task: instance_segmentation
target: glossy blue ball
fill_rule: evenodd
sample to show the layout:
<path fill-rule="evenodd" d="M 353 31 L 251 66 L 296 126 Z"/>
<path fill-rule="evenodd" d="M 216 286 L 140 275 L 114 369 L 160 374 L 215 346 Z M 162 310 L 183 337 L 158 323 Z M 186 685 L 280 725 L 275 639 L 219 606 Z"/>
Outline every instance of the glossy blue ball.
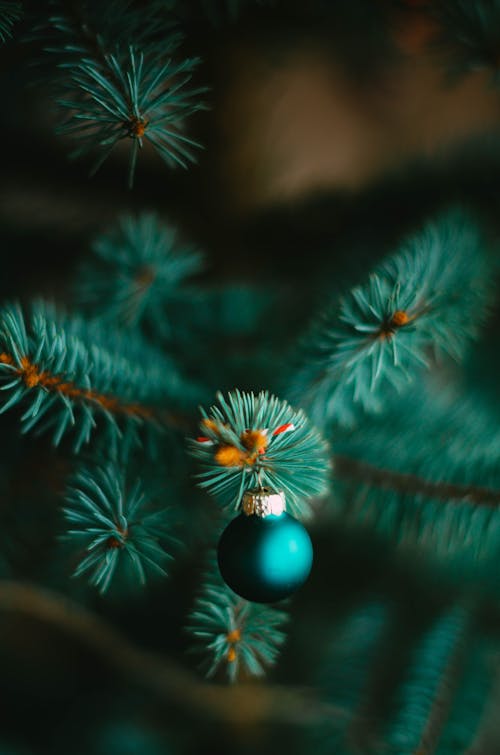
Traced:
<path fill-rule="evenodd" d="M 219 568 L 224 580 L 232 590 L 245 599 L 256 602 L 269 603 L 284 599 L 297 590 L 306 580 L 312 567 L 313 555 L 312 543 L 306 529 L 300 522 L 285 512 L 277 516 L 271 515 L 264 517 L 242 514 L 232 520 L 223 532 L 219 542 L 217 552 Z"/>

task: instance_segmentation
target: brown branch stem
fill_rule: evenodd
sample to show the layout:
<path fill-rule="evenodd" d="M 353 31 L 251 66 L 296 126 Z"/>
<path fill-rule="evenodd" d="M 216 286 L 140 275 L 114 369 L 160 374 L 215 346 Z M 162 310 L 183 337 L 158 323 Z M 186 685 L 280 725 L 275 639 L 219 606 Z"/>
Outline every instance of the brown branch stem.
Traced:
<path fill-rule="evenodd" d="M 334 466 L 336 478 L 350 480 L 397 492 L 415 495 L 421 495 L 443 501 L 460 501 L 474 505 L 478 505 L 496 507 L 500 506 L 500 490 L 471 485 L 462 485 L 441 481 L 433 481 L 411 474 L 380 468 L 364 461 L 345 456 L 334 456 Z"/>
<path fill-rule="evenodd" d="M 8 613 L 20 615 L 54 626 L 94 652 L 118 672 L 138 684 L 163 701 L 203 717 L 238 724 L 252 725 L 269 722 L 304 724 L 346 715 L 341 709 L 318 699 L 313 690 L 306 688 L 257 683 L 243 683 L 232 687 L 204 682 L 179 664 L 162 655 L 136 647 L 116 629 L 78 604 L 59 594 L 36 586 L 4 580 L 0 582 L 0 615 Z"/>
<path fill-rule="evenodd" d="M 66 396 L 76 401 L 86 402 L 96 405 L 102 409 L 118 416 L 122 415 L 134 417 L 144 420 L 157 421 L 161 424 L 186 433 L 191 427 L 190 418 L 186 415 L 165 410 L 155 409 L 137 402 L 127 402 L 109 394 L 105 394 L 89 388 L 82 388 L 66 378 L 63 374 L 54 374 L 46 370 L 42 370 L 26 356 L 22 357 L 20 367 L 14 367 L 14 359 L 11 354 L 0 352 L 0 364 L 9 365 L 29 389 L 35 389 L 39 388 Z"/>

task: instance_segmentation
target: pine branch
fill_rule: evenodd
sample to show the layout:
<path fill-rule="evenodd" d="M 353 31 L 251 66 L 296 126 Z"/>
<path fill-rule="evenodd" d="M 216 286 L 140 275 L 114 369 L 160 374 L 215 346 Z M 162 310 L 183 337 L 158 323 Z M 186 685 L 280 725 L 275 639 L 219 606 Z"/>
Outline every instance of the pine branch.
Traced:
<path fill-rule="evenodd" d="M 196 160 L 196 152 L 202 145 L 184 134 L 185 119 L 197 111 L 207 108 L 201 98 L 208 88 L 187 86 L 200 61 L 197 57 L 176 60 L 174 56 L 183 38 L 177 27 L 178 22 L 165 2 L 149 2 L 146 15 L 142 5 L 130 0 L 113 0 L 105 3 L 92 0 L 84 5 L 54 2 L 54 14 L 40 23 L 34 33 L 44 41 L 44 50 L 56 64 L 56 75 L 51 77 L 58 93 L 57 102 L 66 117 L 57 129 L 57 133 L 68 134 L 80 143 L 70 155 L 73 159 L 88 154 L 96 156 L 90 174 L 96 172 L 119 142 L 128 141 L 130 146 L 128 182 L 132 188 L 139 150 L 148 143 L 170 167 L 186 166 Z"/>
<path fill-rule="evenodd" d="M 2 580 L 0 584 L 0 614 L 18 614 L 53 626 L 90 649 L 130 682 L 142 685 L 148 692 L 167 704 L 198 713 L 208 719 L 237 724 L 254 725 L 271 722 L 297 725 L 317 722 L 326 718 L 344 715 L 339 708 L 319 700 L 311 690 L 289 686 L 244 684 L 229 688 L 206 684 L 166 657 L 137 648 L 106 622 L 63 596 L 35 586 Z"/>
<path fill-rule="evenodd" d="M 256 394 L 233 391 L 225 398 L 220 392 L 217 396 L 220 406 L 212 406 L 207 414 L 204 410 L 201 425 L 202 435 L 190 442 L 191 453 L 199 462 L 203 471 L 199 475 L 200 485 L 220 500 L 223 506 L 237 510 L 244 492 L 252 488 L 265 487 L 285 493 L 288 511 L 304 516 L 309 513 L 308 500 L 327 491 L 330 464 L 327 445 L 316 429 L 311 426 L 304 412 L 295 410 L 287 403 L 265 392 Z"/>
<path fill-rule="evenodd" d="M 398 692 L 397 707 L 386 736 L 387 751 L 410 755 L 417 752 L 423 755 L 429 755 L 436 751 L 435 747 L 449 712 L 451 701 L 461 676 L 466 656 L 466 641 L 470 626 L 470 611 L 462 606 L 456 606 L 438 619 L 423 636 L 414 651 L 408 671 L 407 679 Z"/>
<path fill-rule="evenodd" d="M 462 625 L 458 624 L 456 641 L 450 653 L 445 666 L 442 671 L 435 693 L 433 702 L 424 727 L 420 735 L 417 751 L 423 755 L 431 755 L 435 752 L 445 724 L 450 714 L 454 696 L 461 681 L 464 670 L 464 666 L 467 659 L 469 634 L 468 616 Z"/>
<path fill-rule="evenodd" d="M 402 401 L 392 401 L 383 416 L 363 423 L 363 432 L 337 434 L 335 449 L 339 462 L 338 473 L 333 475 L 337 480 L 335 505 L 344 522 L 370 529 L 404 553 L 426 559 L 436 567 L 446 568 L 450 575 L 467 573 L 483 590 L 487 585 L 495 594 L 498 589 L 496 562 L 498 550 L 500 471 L 498 463 L 500 452 L 500 433 L 494 420 L 493 407 L 481 405 L 481 396 L 460 396 L 456 391 L 431 382 L 425 390 L 419 385 Z"/>
<path fill-rule="evenodd" d="M 49 307 L 37 303 L 27 319 L 18 305 L 5 309 L 0 315 L 0 366 L 1 390 L 0 413 L 20 403 L 26 408 L 22 417 L 23 433 L 36 428 L 38 432 L 52 431 L 55 446 L 68 433 L 73 433 L 75 452 L 88 442 L 99 421 L 113 445 L 126 429 L 131 443 L 139 425 L 158 427 L 167 420 L 174 419 L 176 413 L 168 409 L 174 402 L 181 409 L 202 396 L 192 384 L 181 377 L 168 358 L 127 336 L 109 330 L 103 331 L 99 324 L 58 315 Z"/>
<path fill-rule="evenodd" d="M 311 749 L 326 753 L 369 752 L 369 746 L 361 747 L 371 731 L 373 722 L 365 713 L 367 693 L 370 694 L 370 679 L 381 652 L 391 614 L 391 606 L 379 600 L 369 600 L 360 607 L 357 607 L 339 622 L 332 631 L 332 638 L 324 654 L 318 681 L 323 694 L 331 703 L 345 709 L 347 713 L 344 719 L 334 719 L 324 723 L 318 731 L 314 732 L 314 744 Z"/>
<path fill-rule="evenodd" d="M 472 671 L 474 684 L 462 706 L 452 731 L 448 737 L 452 743 L 456 748 L 457 734 L 452 738 L 455 729 L 467 734 L 467 749 L 464 748 L 464 755 L 496 755 L 500 748 L 500 723 L 498 714 L 500 695 L 500 660 L 497 648 L 489 647 L 486 653 L 482 652 L 478 659 L 477 648 L 472 659 L 476 666 Z M 470 722 L 471 712 L 475 719 Z M 464 726 L 464 717 L 469 726 Z M 451 746 L 448 751 L 453 755 Z"/>
<path fill-rule="evenodd" d="M 98 238 L 92 246 L 92 258 L 87 261 L 77 277 L 77 299 L 85 310 L 105 323 L 139 329 L 147 336 L 156 340 L 171 339 L 182 324 L 176 316 L 179 306 L 183 303 L 192 306 L 193 291 L 185 286 L 185 279 L 201 271 L 201 255 L 190 246 L 181 244 L 176 239 L 177 233 L 175 229 L 164 224 L 154 214 L 144 214 L 137 217 L 124 216 L 109 233 Z"/>
<path fill-rule="evenodd" d="M 209 569 L 202 580 L 202 586 L 189 620 L 187 630 L 194 640 L 192 651 L 203 656 L 202 667 L 208 677 L 214 676 L 220 669 L 232 683 L 247 675 L 255 677 L 263 676 L 266 668 L 274 665 L 278 657 L 280 647 L 285 639 L 285 634 L 280 628 L 288 619 L 287 614 L 282 610 L 249 602 L 241 598 L 226 586 L 221 578 L 214 557 Z"/>
<path fill-rule="evenodd" d="M 477 603 L 465 600 L 443 610 L 437 617 L 433 614 L 431 621 L 423 619 L 419 603 L 406 604 L 406 611 L 400 603 L 389 602 L 377 596 L 354 608 L 332 628 L 332 638 L 323 659 L 319 682 L 326 698 L 349 711 L 346 718 L 322 724 L 313 733 L 313 749 L 320 752 L 359 753 L 410 755 L 453 755 L 464 752 L 473 739 L 485 705 L 489 708 L 483 717 L 485 741 L 494 742 L 499 728 L 493 725 L 493 709 L 487 703 L 492 678 L 497 666 L 497 638 L 488 638 L 476 631 Z"/>
<path fill-rule="evenodd" d="M 352 477 L 339 480 L 335 489 L 336 495 L 333 501 L 335 516 L 346 528 L 360 528 L 371 533 L 405 556 L 418 560 L 421 565 L 431 566 L 444 577 L 462 582 L 465 578 L 483 592 L 489 590 L 495 596 L 498 592 L 498 573 L 495 567 L 498 556 L 498 505 L 471 504 L 467 498 L 437 499 L 428 494 L 435 489 L 427 487 L 417 492 L 420 479 L 411 492 L 407 492 L 405 486 L 409 480 L 398 476 L 397 487 L 379 486 Z M 459 496 L 463 493 L 470 493 L 470 489 L 453 487 L 452 493 Z M 444 491 L 438 488 L 438 495 Z"/>
<path fill-rule="evenodd" d="M 107 0 L 106 4 L 99 0 L 87 0 L 83 3 L 73 0 L 48 0 L 53 13 L 48 16 L 44 13 L 34 30 L 34 37 L 40 40 L 44 46 L 44 51 L 51 54 L 59 68 L 63 69 L 73 64 L 83 57 L 92 57 L 101 62 L 116 46 L 117 40 L 126 47 L 132 44 L 143 46 L 158 55 L 162 52 L 169 52 L 169 43 L 177 45 L 182 39 L 175 16 L 170 11 L 167 0 L 154 0 L 148 3 L 148 13 L 144 14 L 144 7 L 135 0 Z"/>
<path fill-rule="evenodd" d="M 445 54 L 449 73 L 454 77 L 478 70 L 485 69 L 489 70 L 495 83 L 499 84 L 500 42 L 500 2 L 496 0 L 475 0 L 471 3 L 467 0 L 442 0 L 436 3 L 430 3 L 428 9 L 423 8 L 437 21 L 438 30 L 431 43 L 432 47 Z"/>
<path fill-rule="evenodd" d="M 21 3 L 13 0 L 0 0 L 0 43 L 5 42 L 11 35 L 13 26 L 22 16 L 22 8 Z"/>
<path fill-rule="evenodd" d="M 79 470 L 70 483 L 65 497 L 66 506 L 63 510 L 67 521 L 71 526 L 66 535 L 66 539 L 80 544 L 84 549 L 84 553 L 74 573 L 76 577 L 90 573 L 90 583 L 98 588 L 101 594 L 106 592 L 114 578 L 124 574 L 127 585 L 135 580 L 144 586 L 147 572 L 166 577 L 165 564 L 172 556 L 169 551 L 176 541 L 172 533 L 171 515 L 164 506 L 158 507 L 158 501 L 149 495 L 141 479 L 136 479 L 134 484 L 128 484 L 123 468 L 114 461 L 104 465 L 96 461 L 93 465 L 87 464 Z"/>
<path fill-rule="evenodd" d="M 461 212 L 453 211 L 443 215 L 407 240 L 399 252 L 382 264 L 365 285 L 356 287 L 315 324 L 304 340 L 300 366 L 293 376 L 290 392 L 320 428 L 332 423 L 349 426 L 354 425 L 362 412 L 381 413 L 396 392 L 402 393 L 422 370 L 431 366 L 430 356 L 446 355 L 456 360 L 463 358 L 469 343 L 476 335 L 487 314 L 490 300 L 493 263 L 489 261 L 487 245 L 475 223 Z"/>
<path fill-rule="evenodd" d="M 377 467 L 362 460 L 336 455 L 334 455 L 334 473 L 337 478 L 350 480 L 354 480 L 358 483 L 413 496 L 423 496 L 446 502 L 460 501 L 475 506 L 484 506 L 498 508 L 500 504 L 500 491 L 479 486 L 459 485 L 443 481 L 435 482 L 414 475 Z"/>
<path fill-rule="evenodd" d="M 200 144 L 182 133 L 184 118 L 207 107 L 198 98 L 207 91 L 205 87 L 191 88 L 186 87 L 200 59 L 187 59 L 179 63 L 169 60 L 160 66 L 156 60 L 150 61 L 143 52 L 130 45 L 126 56 L 116 53 L 105 57 L 105 64 L 98 64 L 94 59 L 84 58 L 71 70 L 67 84 L 68 96 L 58 100 L 58 104 L 69 112 L 68 118 L 58 129 L 58 133 L 71 135 L 79 140 L 80 144 L 71 155 L 75 158 L 96 151 L 100 153 L 91 170 L 94 175 L 120 140 L 127 139 L 131 141 L 128 177 L 129 189 L 133 186 L 138 151 L 148 142 L 168 165 L 188 168 L 188 163 L 196 161 L 194 148 L 201 148 Z"/>
<path fill-rule="evenodd" d="M 85 388 L 78 387 L 74 382 L 68 380 L 61 374 L 53 374 L 49 371 L 41 369 L 38 364 L 33 363 L 28 356 L 21 357 L 20 363 L 16 363 L 12 354 L 4 352 L 0 354 L 0 363 L 11 368 L 14 374 L 25 384 L 28 389 L 41 388 L 48 392 L 52 392 L 61 396 L 96 404 L 103 409 L 117 415 L 123 414 L 129 416 L 137 417 L 141 419 L 153 419 L 152 412 L 147 407 L 136 404 L 122 403 L 114 397 Z"/>

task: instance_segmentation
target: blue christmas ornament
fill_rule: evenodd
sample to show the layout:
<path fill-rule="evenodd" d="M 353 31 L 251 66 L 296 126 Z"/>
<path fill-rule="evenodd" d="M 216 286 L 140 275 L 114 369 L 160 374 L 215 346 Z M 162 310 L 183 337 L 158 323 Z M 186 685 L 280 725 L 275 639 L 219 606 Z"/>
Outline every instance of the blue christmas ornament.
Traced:
<path fill-rule="evenodd" d="M 288 597 L 306 581 L 312 567 L 313 555 L 312 543 L 306 529 L 300 522 L 285 512 L 284 493 L 275 493 L 266 488 L 245 492 L 242 503 L 243 512 L 230 523 L 223 532 L 218 545 L 218 564 L 223 579 L 232 590 L 245 599 L 261 603 L 271 603 Z"/>

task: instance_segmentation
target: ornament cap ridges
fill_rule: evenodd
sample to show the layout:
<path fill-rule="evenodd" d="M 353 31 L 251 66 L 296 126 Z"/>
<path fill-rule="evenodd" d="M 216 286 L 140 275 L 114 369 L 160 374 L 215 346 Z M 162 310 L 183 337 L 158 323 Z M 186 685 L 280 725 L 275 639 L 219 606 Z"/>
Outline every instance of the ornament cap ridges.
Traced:
<path fill-rule="evenodd" d="M 275 491 L 265 487 L 245 491 L 241 504 L 241 509 L 246 516 L 256 515 L 262 518 L 272 515 L 279 516 L 284 512 L 286 507 L 285 496 L 283 491 Z"/>

